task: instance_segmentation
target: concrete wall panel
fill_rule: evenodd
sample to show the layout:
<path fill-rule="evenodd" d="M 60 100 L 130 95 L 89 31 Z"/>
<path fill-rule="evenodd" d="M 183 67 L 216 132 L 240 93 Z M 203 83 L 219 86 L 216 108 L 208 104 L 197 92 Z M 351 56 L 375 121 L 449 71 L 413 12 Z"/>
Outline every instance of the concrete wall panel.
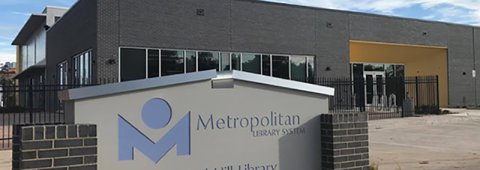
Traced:
<path fill-rule="evenodd" d="M 98 169 L 146 169 L 219 169 L 232 166 L 236 169 L 247 169 L 244 165 L 248 164 L 252 166 L 267 165 L 273 165 L 280 169 L 293 169 L 312 170 L 321 169 L 320 134 L 320 114 L 328 111 L 328 98 L 322 95 L 234 80 L 234 88 L 218 89 L 212 89 L 212 82 L 208 80 L 198 82 L 111 95 L 75 101 L 75 121 L 80 122 L 98 123 Z M 119 128 L 118 120 L 120 115 L 146 136 L 154 141 L 158 141 L 187 114 L 190 114 L 191 153 L 187 155 L 177 156 L 175 149 L 170 150 L 157 164 L 153 162 L 137 149 L 133 153 L 134 161 L 124 160 L 119 160 Z M 205 121 L 211 116 L 214 122 L 219 118 L 227 118 L 231 121 L 237 117 L 271 116 L 272 111 L 283 115 L 299 115 L 300 125 L 287 125 L 267 126 L 251 128 L 231 123 L 228 127 L 220 128 L 216 125 L 205 127 L 200 120 Z M 149 128 L 142 119 L 142 106 L 152 98 L 161 98 L 168 102 L 173 112 L 170 123 L 165 128 L 157 129 Z M 254 135 L 257 130 L 279 129 L 304 128 L 304 133 L 261 136 Z M 129 140 L 139 140 L 138 136 Z"/>

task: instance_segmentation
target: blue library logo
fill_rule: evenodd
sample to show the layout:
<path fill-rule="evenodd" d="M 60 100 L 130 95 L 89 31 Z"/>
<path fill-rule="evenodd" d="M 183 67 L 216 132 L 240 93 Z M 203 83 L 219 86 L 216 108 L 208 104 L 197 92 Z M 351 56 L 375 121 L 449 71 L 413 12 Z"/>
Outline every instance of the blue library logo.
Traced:
<path fill-rule="evenodd" d="M 119 141 L 118 145 L 119 153 L 119 160 L 134 160 L 134 149 L 136 149 L 149 158 L 152 162 L 157 163 L 176 145 L 177 156 L 185 156 L 191 154 L 190 127 L 190 111 L 161 138 L 155 142 L 148 137 L 124 118 L 120 115 L 118 115 L 118 119 Z M 172 118 L 172 109 L 166 100 L 155 98 L 146 102 L 143 107 L 141 115 L 145 125 L 152 129 L 159 130 L 166 127 L 170 122 Z"/>

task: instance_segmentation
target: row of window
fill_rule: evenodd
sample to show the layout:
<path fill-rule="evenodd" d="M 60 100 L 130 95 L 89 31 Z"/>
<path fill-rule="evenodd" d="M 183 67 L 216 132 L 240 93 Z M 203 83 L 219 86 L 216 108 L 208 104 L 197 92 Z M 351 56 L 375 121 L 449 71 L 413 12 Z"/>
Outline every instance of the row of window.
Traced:
<path fill-rule="evenodd" d="M 75 84 L 76 85 L 80 85 L 91 84 L 92 82 L 92 52 L 93 51 L 89 50 L 73 57 L 71 63 L 72 79 L 71 83 Z M 69 77 L 68 70 L 70 69 L 67 61 L 66 61 L 59 63 L 57 66 L 57 71 L 59 79 L 59 84 L 64 85 L 69 84 Z"/>
<path fill-rule="evenodd" d="M 22 63 L 22 71 L 27 69 L 29 67 L 36 64 L 41 61 L 45 59 L 46 51 L 45 53 L 46 35 L 46 31 L 42 28 L 36 31 L 31 37 L 31 38 L 26 44 L 21 46 Z"/>
<path fill-rule="evenodd" d="M 393 77 L 404 77 L 405 75 L 405 66 L 402 64 L 383 64 L 363 63 L 353 63 L 352 65 L 351 63 L 352 72 L 352 76 L 355 78 L 364 76 L 364 71 L 384 72 L 386 77 L 388 78 Z"/>
<path fill-rule="evenodd" d="M 209 70 L 225 71 L 236 70 L 293 80 L 305 82 L 309 82 L 313 81 L 314 67 L 314 56 L 286 55 L 265 54 L 247 53 L 218 52 L 208 51 L 178 50 L 153 49 L 136 48 L 120 48 L 120 81 L 127 81 L 149 78 Z"/>
<path fill-rule="evenodd" d="M 91 50 L 88 51 L 83 53 L 72 58 L 73 74 L 73 84 L 82 85 L 87 84 L 91 84 L 92 82 L 92 54 Z"/>

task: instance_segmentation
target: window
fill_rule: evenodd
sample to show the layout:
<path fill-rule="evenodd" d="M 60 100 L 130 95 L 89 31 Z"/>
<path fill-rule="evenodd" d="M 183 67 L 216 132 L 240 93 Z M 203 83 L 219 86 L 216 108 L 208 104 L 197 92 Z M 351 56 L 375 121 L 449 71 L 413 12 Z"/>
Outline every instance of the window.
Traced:
<path fill-rule="evenodd" d="M 306 57 L 302 56 L 292 56 L 291 59 L 291 79 L 294 80 L 299 81 L 306 82 L 307 78 L 307 71 L 306 66 L 307 62 L 306 61 Z"/>
<path fill-rule="evenodd" d="M 62 63 L 57 64 L 57 68 L 58 82 L 61 85 L 67 85 L 68 83 L 68 68 L 67 61 L 63 61 L 65 62 L 60 62 Z"/>
<path fill-rule="evenodd" d="M 289 57 L 287 56 L 272 55 L 272 76 L 275 77 L 281 78 L 288 79 L 290 78 L 289 73 L 290 72 L 289 67 Z"/>
<path fill-rule="evenodd" d="M 22 66 L 22 71 L 27 69 L 28 65 L 28 46 L 26 45 L 22 45 L 22 64 L 21 62 Z"/>
<path fill-rule="evenodd" d="M 403 65 L 396 65 L 395 68 L 395 73 L 396 71 L 395 76 L 398 77 L 405 77 L 405 66 Z"/>
<path fill-rule="evenodd" d="M 269 55 L 262 55 L 262 74 L 267 76 L 271 76 L 271 56 Z"/>
<path fill-rule="evenodd" d="M 155 50 L 149 49 L 148 52 L 148 78 L 150 78 L 159 77 L 160 67 L 160 63 L 159 50 Z"/>
<path fill-rule="evenodd" d="M 192 72 L 196 72 L 197 70 L 196 51 L 186 51 L 186 72 L 188 73 Z"/>
<path fill-rule="evenodd" d="M 144 49 L 122 48 L 120 52 L 121 53 L 120 62 L 120 79 L 123 83 L 123 81 L 128 81 L 141 79 L 145 79 L 146 77 L 146 50 Z"/>
<path fill-rule="evenodd" d="M 77 57 L 73 57 L 72 60 L 72 69 L 73 75 L 72 73 L 73 80 L 72 78 L 73 82 L 71 83 L 76 84 L 80 84 L 76 81 L 79 79 L 78 75 L 79 75 L 78 71 L 79 73 L 79 67 L 78 63 L 80 62 L 76 61 L 79 59 Z"/>
<path fill-rule="evenodd" d="M 35 44 L 35 39 L 31 40 L 26 44 L 28 44 L 27 47 L 27 58 L 26 65 L 25 69 L 35 64 L 35 51 L 36 53 Z"/>
<path fill-rule="evenodd" d="M 223 52 L 221 53 L 220 54 L 220 70 L 223 71 L 229 71 L 231 70 L 230 63 L 230 53 L 227 53 Z"/>
<path fill-rule="evenodd" d="M 294 56 L 284 55 L 279 55 L 232 52 L 218 52 L 174 49 L 158 49 L 136 48 L 120 48 L 120 81 L 126 81 L 142 79 L 201 71 L 210 70 L 222 71 L 239 70 L 252 73 L 304 82 L 308 82 L 313 83 L 315 78 L 315 57 L 311 56 L 293 55 Z M 74 59 L 74 64 L 75 68 L 73 70 L 75 79 L 84 82 L 80 75 L 90 75 L 89 64 L 91 57 L 87 57 L 84 59 Z M 85 69 L 80 69 L 81 65 L 87 65 Z M 372 66 L 372 69 L 376 68 Z"/>
<path fill-rule="evenodd" d="M 58 16 L 55 16 L 54 19 L 55 24 L 57 22 L 62 18 Z"/>
<path fill-rule="evenodd" d="M 363 64 L 353 64 L 352 68 L 353 72 L 353 78 L 356 79 L 363 79 L 364 75 L 364 69 Z"/>
<path fill-rule="evenodd" d="M 184 51 L 178 50 L 179 51 L 169 50 L 161 50 L 161 75 L 164 76 L 172 75 L 177 74 L 181 74 L 185 72 L 184 67 Z"/>
<path fill-rule="evenodd" d="M 22 61 L 21 66 L 22 64 L 22 71 L 27 69 L 31 66 L 36 64 L 44 60 L 46 56 L 46 33 L 45 28 L 44 30 L 43 27 L 34 31 L 30 37 L 25 44 L 21 46 L 22 53 L 21 55 Z"/>
<path fill-rule="evenodd" d="M 308 56 L 307 59 L 307 81 L 310 83 L 314 83 L 315 81 L 315 62 L 314 57 L 310 56 Z"/>
<path fill-rule="evenodd" d="M 232 70 L 241 70 L 241 54 L 239 53 L 232 53 L 231 56 L 232 66 Z"/>
<path fill-rule="evenodd" d="M 198 52 L 198 71 L 202 71 L 216 69 L 218 72 L 219 70 L 219 53 L 217 52 Z"/>
<path fill-rule="evenodd" d="M 46 31 L 40 30 L 37 34 L 36 38 L 35 39 L 35 56 L 33 62 L 32 60 L 32 65 L 37 63 L 45 59 L 46 53 Z"/>
<path fill-rule="evenodd" d="M 88 51 L 81 54 L 74 57 L 73 57 L 72 61 L 73 71 L 73 83 L 76 85 L 80 85 L 91 84 L 92 82 L 92 73 L 91 69 L 92 53 L 91 51 Z"/>
<path fill-rule="evenodd" d="M 261 73 L 261 66 L 260 61 L 261 55 L 245 53 L 243 54 L 242 55 L 242 71 L 247 72 L 259 74 Z"/>
<path fill-rule="evenodd" d="M 389 64 L 385 64 L 385 77 L 389 78 L 394 77 L 395 77 L 395 73 L 394 69 L 395 65 Z"/>
<path fill-rule="evenodd" d="M 367 71 L 384 71 L 384 65 L 382 64 L 365 64 L 364 66 L 364 70 Z"/>

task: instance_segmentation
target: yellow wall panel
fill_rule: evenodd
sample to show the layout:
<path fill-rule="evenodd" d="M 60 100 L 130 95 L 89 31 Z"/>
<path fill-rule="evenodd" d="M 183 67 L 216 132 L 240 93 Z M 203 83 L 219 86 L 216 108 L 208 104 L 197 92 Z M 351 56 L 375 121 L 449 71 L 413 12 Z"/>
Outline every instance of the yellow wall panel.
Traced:
<path fill-rule="evenodd" d="M 376 63 L 399 64 L 405 64 L 405 72 L 406 76 L 423 76 L 438 75 L 439 77 L 440 105 L 443 107 L 448 106 L 448 83 L 447 48 L 428 47 L 403 45 L 361 42 L 351 41 L 350 44 L 350 62 L 353 63 L 359 62 L 360 63 Z"/>

